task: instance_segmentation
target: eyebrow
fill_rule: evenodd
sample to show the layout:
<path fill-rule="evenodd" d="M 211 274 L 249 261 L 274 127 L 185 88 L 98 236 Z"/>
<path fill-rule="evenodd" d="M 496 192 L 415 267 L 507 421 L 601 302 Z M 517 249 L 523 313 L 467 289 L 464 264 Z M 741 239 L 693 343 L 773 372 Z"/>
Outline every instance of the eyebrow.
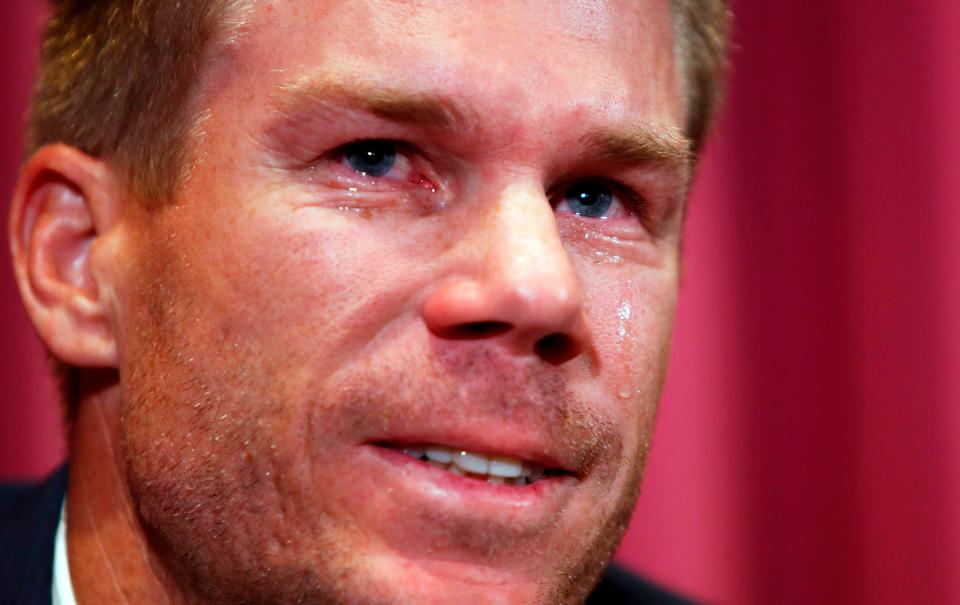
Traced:
<path fill-rule="evenodd" d="M 476 122 L 465 109 L 453 100 L 445 96 L 431 93 L 420 93 L 363 83 L 348 83 L 323 79 L 319 80 L 309 80 L 281 86 L 278 91 L 277 106 L 286 114 L 296 115 L 312 111 L 319 107 L 329 106 L 346 107 L 366 112 L 389 121 L 436 128 L 469 128 Z"/>
<path fill-rule="evenodd" d="M 593 155 L 619 163 L 628 164 L 658 164 L 681 170 L 685 172 L 689 170 L 693 160 L 692 141 L 684 135 L 681 129 L 673 127 L 658 127 L 644 125 L 625 130 L 601 129 L 588 134 L 581 138 L 581 144 Z"/>
<path fill-rule="evenodd" d="M 373 115 L 389 121 L 439 129 L 457 129 L 461 132 L 474 129 L 479 122 L 478 117 L 452 98 L 441 94 L 416 92 L 367 82 L 347 81 L 330 77 L 316 78 L 311 77 L 289 84 L 278 86 L 275 105 L 287 116 L 308 115 L 322 108 L 339 108 L 346 107 Z M 667 166 L 688 175 L 693 163 L 692 142 L 680 128 L 641 124 L 626 128 L 599 128 L 581 137 L 580 143 L 586 154 L 626 165 L 635 164 L 653 164 Z"/>

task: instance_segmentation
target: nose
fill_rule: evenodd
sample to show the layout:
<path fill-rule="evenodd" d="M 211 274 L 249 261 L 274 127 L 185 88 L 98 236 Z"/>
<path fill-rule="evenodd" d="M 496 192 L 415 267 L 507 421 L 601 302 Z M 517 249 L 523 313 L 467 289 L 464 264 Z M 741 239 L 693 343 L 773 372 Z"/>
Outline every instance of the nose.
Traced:
<path fill-rule="evenodd" d="M 523 189 L 507 187 L 488 208 L 482 220 L 459 246 L 456 264 L 428 295 L 423 308 L 423 316 L 429 330 L 437 337 L 453 341 L 484 339 L 505 346 L 512 355 L 536 356 L 549 363 L 559 365 L 579 356 L 589 345 L 590 335 L 583 308 L 583 297 L 579 279 L 569 256 L 562 243 L 552 208 L 544 195 L 533 188 Z"/>

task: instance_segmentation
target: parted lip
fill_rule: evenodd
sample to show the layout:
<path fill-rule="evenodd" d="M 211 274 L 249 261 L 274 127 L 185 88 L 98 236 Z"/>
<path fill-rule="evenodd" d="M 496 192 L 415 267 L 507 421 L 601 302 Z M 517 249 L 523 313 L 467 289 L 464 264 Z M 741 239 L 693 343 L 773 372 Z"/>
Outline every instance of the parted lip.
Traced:
<path fill-rule="evenodd" d="M 541 467 L 554 473 L 582 477 L 586 467 L 575 462 L 585 457 L 574 448 L 557 444 L 537 430 L 527 430 L 508 424 L 492 423 L 496 426 L 476 427 L 472 422 L 470 427 L 417 429 L 394 431 L 387 435 L 367 440 L 366 444 L 397 450 L 433 445 L 491 457 L 513 458 L 523 462 Z"/>
<path fill-rule="evenodd" d="M 367 444 L 360 447 L 355 460 L 368 466 L 356 467 L 375 469 L 370 473 L 363 474 L 361 480 L 372 483 L 380 493 L 389 493 L 389 506 L 396 506 L 408 511 L 411 505 L 417 510 L 428 511 L 431 519 L 455 520 L 460 527 L 493 525 L 504 536 L 517 534 L 531 536 L 541 534 L 543 519 L 562 513 L 566 503 L 577 497 L 579 480 L 568 474 L 548 475 L 537 481 L 524 484 L 494 484 L 485 479 L 458 474 L 414 458 L 396 449 Z M 409 520 L 419 528 L 423 517 L 404 515 L 401 519 L 392 521 L 392 528 L 400 527 Z M 430 526 L 442 535 L 446 530 L 443 524 L 437 525 L 431 522 Z M 384 514 L 386 502 L 377 507 L 377 515 Z"/>

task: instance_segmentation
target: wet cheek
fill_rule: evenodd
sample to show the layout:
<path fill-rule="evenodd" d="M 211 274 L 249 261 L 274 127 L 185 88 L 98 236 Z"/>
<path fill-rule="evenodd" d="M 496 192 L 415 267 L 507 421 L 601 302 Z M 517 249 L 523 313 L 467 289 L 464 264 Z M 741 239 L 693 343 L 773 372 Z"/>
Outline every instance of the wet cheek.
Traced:
<path fill-rule="evenodd" d="M 601 382 L 610 397 L 627 404 L 620 409 L 625 413 L 651 417 L 655 412 L 667 363 L 676 297 L 676 282 L 670 271 L 645 268 L 635 269 L 623 267 L 593 272 L 584 282 L 587 310 L 601 366 Z"/>

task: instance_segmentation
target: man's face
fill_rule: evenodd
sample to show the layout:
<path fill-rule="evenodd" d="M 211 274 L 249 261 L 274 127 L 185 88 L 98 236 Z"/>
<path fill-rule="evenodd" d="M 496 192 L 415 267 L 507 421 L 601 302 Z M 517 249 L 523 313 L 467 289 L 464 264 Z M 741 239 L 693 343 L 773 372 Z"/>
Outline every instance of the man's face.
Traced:
<path fill-rule="evenodd" d="M 499 603 L 553 602 L 581 598 L 614 549 L 633 508 L 664 372 L 676 293 L 678 243 L 686 174 L 677 128 L 682 119 L 668 3 L 651 0 L 588 2 L 349 2 L 256 2 L 201 82 L 194 165 L 174 204 L 142 214 L 130 211 L 122 231 L 130 262 L 115 293 L 124 404 L 121 427 L 127 476 L 136 504 L 163 563 L 190 576 L 193 590 L 228 602 Z M 453 467 L 415 458 L 429 447 L 454 456 Z M 519 460 L 526 465 L 519 480 L 492 477 L 512 474 Z"/>

